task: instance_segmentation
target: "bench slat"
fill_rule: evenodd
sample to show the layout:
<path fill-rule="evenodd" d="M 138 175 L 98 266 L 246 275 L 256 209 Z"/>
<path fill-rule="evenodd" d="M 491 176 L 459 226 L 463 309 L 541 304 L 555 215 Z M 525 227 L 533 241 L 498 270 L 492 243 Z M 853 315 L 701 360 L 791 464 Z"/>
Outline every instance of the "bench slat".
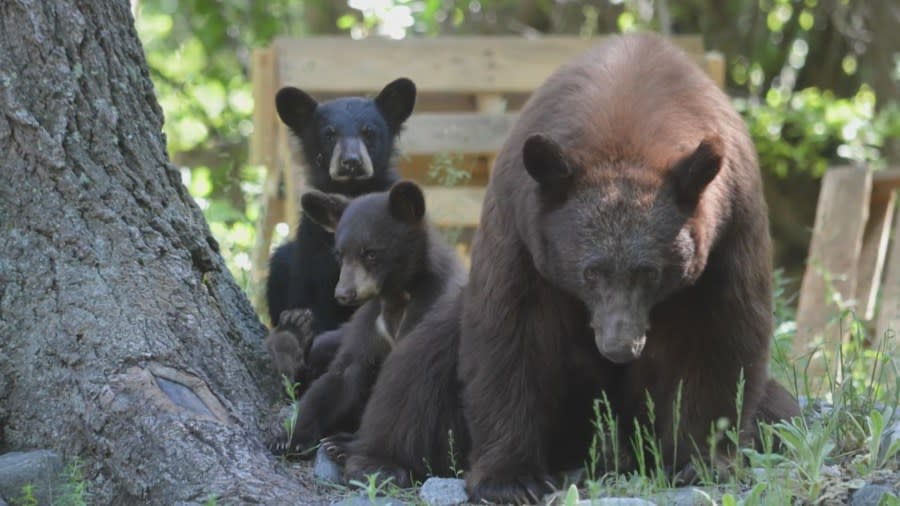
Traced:
<path fill-rule="evenodd" d="M 408 155 L 432 155 L 441 153 L 460 154 L 471 154 L 494 153 L 500 149 L 518 117 L 516 113 L 492 114 L 468 113 L 422 113 L 411 116 L 398 141 L 399 152 Z"/>
<path fill-rule="evenodd" d="M 357 41 L 343 37 L 279 38 L 274 42 L 278 63 L 279 86 L 294 85 L 312 93 L 321 91 L 335 93 L 376 92 L 393 79 L 402 76 L 412 78 L 421 92 L 471 93 L 531 93 L 558 67 L 606 37 L 582 38 L 567 36 L 550 36 L 532 39 L 508 36 L 461 37 L 390 39 L 372 38 Z M 672 41 L 682 48 L 709 72 L 701 36 L 673 36 Z"/>

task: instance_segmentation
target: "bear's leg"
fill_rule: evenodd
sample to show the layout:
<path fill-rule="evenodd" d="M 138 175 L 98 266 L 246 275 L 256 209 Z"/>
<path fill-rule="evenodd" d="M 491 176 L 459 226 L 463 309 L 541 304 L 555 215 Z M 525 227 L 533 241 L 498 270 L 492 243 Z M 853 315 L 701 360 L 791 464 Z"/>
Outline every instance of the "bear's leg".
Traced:
<path fill-rule="evenodd" d="M 299 414 L 292 434 L 283 434 L 269 446 L 275 454 L 281 455 L 296 454 L 302 457 L 312 457 L 311 449 L 315 447 L 323 436 L 329 435 L 337 423 L 361 410 L 364 405 L 367 379 L 363 365 L 352 363 L 345 368 L 334 368 L 326 373 L 313 383 L 301 399 L 297 408 Z"/>
<path fill-rule="evenodd" d="M 773 379 L 769 377 L 763 399 L 759 405 L 756 416 L 756 421 L 772 424 L 801 416 L 801 411 L 798 403 L 795 397 L 790 394 L 786 389 Z"/>
<path fill-rule="evenodd" d="M 313 336 L 312 324 L 313 320 L 311 311 L 304 309 L 283 310 L 278 317 L 279 324 L 269 333 L 264 342 L 274 363 L 277 372 L 295 385 L 295 395 L 302 393 L 306 386 L 308 348 Z"/>
<path fill-rule="evenodd" d="M 266 299 L 271 324 L 276 327 L 280 322 L 280 316 L 283 311 L 291 307 L 295 303 L 293 299 L 300 287 L 293 284 L 293 265 L 297 262 L 298 246 L 296 239 L 277 247 L 270 260 L 269 269 L 269 275 L 266 281 Z"/>
<path fill-rule="evenodd" d="M 657 415 L 656 428 L 662 442 L 663 457 L 674 472 L 673 480 L 678 484 L 693 484 L 702 476 L 691 461 L 692 456 L 698 459 L 716 479 L 728 478 L 736 458 L 740 458 L 734 445 L 728 435 L 720 432 L 716 425 L 722 418 L 732 424 L 737 420 L 738 374 L 725 378 L 715 376 L 715 371 L 708 371 L 707 377 L 699 377 L 699 371 L 694 369 L 694 377 L 683 383 L 678 435 L 674 433 L 674 408 L 669 408 Z M 740 435 L 741 445 L 752 444 L 755 417 L 766 389 L 767 377 L 764 369 L 747 368 L 742 402 Z M 666 402 L 672 406 L 675 392 L 653 400 L 657 407 Z M 710 439 L 715 432 L 717 439 L 714 448 L 710 448 Z M 734 430 L 732 426 L 724 430 Z"/>
<path fill-rule="evenodd" d="M 786 389 L 773 379 L 769 377 L 763 398 L 758 407 L 752 429 L 756 448 L 760 451 L 764 449 L 758 423 L 772 424 L 789 420 L 792 418 L 801 416 L 801 411 L 797 400 Z M 775 438 L 773 451 L 780 451 L 780 441 Z"/>
<path fill-rule="evenodd" d="M 305 374 L 304 378 L 307 385 L 311 385 L 314 381 L 327 371 L 328 367 L 337 354 L 343 336 L 342 327 L 334 330 L 328 331 L 320 334 L 311 340 L 307 348 L 306 357 L 307 357 Z"/>
<path fill-rule="evenodd" d="M 277 328 L 269 333 L 265 340 L 265 344 L 277 372 L 291 382 L 295 382 L 302 374 L 304 361 L 303 352 L 296 336 L 291 331 L 283 330 Z"/>
<path fill-rule="evenodd" d="M 478 351 L 478 369 L 466 383 L 464 396 L 467 421 L 471 432 L 472 467 L 466 478 L 468 492 L 473 502 L 486 501 L 517 504 L 539 502 L 543 495 L 554 491 L 556 480 L 551 479 L 548 473 L 550 435 L 559 422 L 553 418 L 566 415 L 560 401 L 564 392 L 560 385 L 564 374 L 554 363 L 553 358 L 538 347 L 534 350 L 525 350 L 525 342 L 537 343 L 537 337 L 546 329 L 539 322 L 523 322 L 525 331 L 514 336 L 513 342 L 498 348 Z"/>
<path fill-rule="evenodd" d="M 345 468 L 345 479 L 348 483 L 355 482 L 367 483 L 369 476 L 377 475 L 377 482 L 380 484 L 388 482 L 401 488 L 408 488 L 412 486 L 412 482 L 409 471 L 402 467 L 393 463 L 370 456 L 360 455 L 351 455 L 347 460 Z"/>

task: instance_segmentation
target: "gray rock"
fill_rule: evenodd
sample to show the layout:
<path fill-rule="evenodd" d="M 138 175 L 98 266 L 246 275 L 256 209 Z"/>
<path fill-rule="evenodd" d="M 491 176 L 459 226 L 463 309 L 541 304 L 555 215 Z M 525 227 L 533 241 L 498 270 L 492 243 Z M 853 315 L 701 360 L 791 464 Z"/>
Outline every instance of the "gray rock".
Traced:
<path fill-rule="evenodd" d="M 342 471 L 339 465 L 329 458 L 320 445 L 317 451 L 315 458 L 313 470 L 315 477 L 321 480 L 333 483 L 340 484 L 342 483 Z"/>
<path fill-rule="evenodd" d="M 608 498 L 588 499 L 582 500 L 578 502 L 578 506 L 657 506 L 657 504 L 645 499 L 638 498 L 606 497 Z"/>
<path fill-rule="evenodd" d="M 22 494 L 22 488 L 30 484 L 32 488 L 32 494 L 39 504 L 51 504 L 54 497 L 61 493 L 63 482 L 61 475 L 63 468 L 62 458 L 55 452 L 48 450 L 36 450 L 25 452 L 12 452 L 0 455 L 0 496 L 12 500 L 19 498 Z"/>
<path fill-rule="evenodd" d="M 854 492 L 851 497 L 850 506 L 878 506 L 882 498 L 886 495 L 894 495 L 894 491 L 889 487 L 882 485 L 869 484 Z"/>
<path fill-rule="evenodd" d="M 707 490 L 696 487 L 681 488 L 671 489 L 651 497 L 657 504 L 662 504 L 674 506 L 713 506 L 716 504 Z"/>
<path fill-rule="evenodd" d="M 1 498 L 0 499 L 0 506 L 8 506 L 6 502 Z"/>
<path fill-rule="evenodd" d="M 426 480 L 422 486 L 419 494 L 423 501 L 430 506 L 453 506 L 464 503 L 469 499 L 465 489 L 465 481 L 461 479 L 445 478 L 438 478 L 434 477 Z"/>
<path fill-rule="evenodd" d="M 889 425 L 882 432 L 879 454 L 879 462 L 884 460 L 891 445 L 900 438 L 900 420 Z M 900 457 L 900 455 L 895 455 L 894 458 Z"/>
<path fill-rule="evenodd" d="M 833 410 L 833 404 L 819 399 L 813 399 L 811 401 L 804 396 L 798 396 L 797 399 L 800 406 L 801 410 L 805 411 L 810 408 L 810 421 L 818 420 L 829 413 Z"/>
<path fill-rule="evenodd" d="M 343 499 L 343 500 L 332 503 L 332 506 L 406 506 L 408 505 L 404 502 L 395 498 L 383 497 L 376 498 L 375 501 L 371 501 L 365 496 L 358 495 Z"/>

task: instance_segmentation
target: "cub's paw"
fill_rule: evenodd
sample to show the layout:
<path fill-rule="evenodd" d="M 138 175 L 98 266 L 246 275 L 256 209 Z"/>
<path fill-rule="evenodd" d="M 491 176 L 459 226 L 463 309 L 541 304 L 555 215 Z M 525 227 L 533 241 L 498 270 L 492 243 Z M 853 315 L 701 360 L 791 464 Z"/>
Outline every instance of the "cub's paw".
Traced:
<path fill-rule="evenodd" d="M 317 448 L 317 444 L 304 441 L 305 438 L 295 437 L 290 437 L 284 429 L 270 439 L 267 445 L 272 454 L 287 458 L 296 458 L 305 460 L 310 459 L 314 456 Z"/>
<path fill-rule="evenodd" d="M 279 328 L 291 329 L 296 332 L 301 342 L 313 337 L 313 315 L 312 311 L 306 308 L 284 310 L 279 316 Z"/>
<path fill-rule="evenodd" d="M 542 476 L 523 476 L 513 480 L 504 481 L 494 480 L 486 480 L 471 486 L 467 483 L 467 491 L 471 502 L 491 503 L 524 505 L 529 504 L 541 504 L 544 496 L 555 491 L 559 488 L 559 479 L 547 475 Z"/>
<path fill-rule="evenodd" d="M 369 480 L 369 476 L 376 476 L 376 481 L 378 485 L 389 483 L 400 488 L 409 488 L 413 485 L 408 471 L 402 467 L 382 460 L 370 457 L 357 455 L 348 457 L 345 468 L 345 473 L 346 481 L 351 484 L 355 483 L 368 484 Z"/>
<path fill-rule="evenodd" d="M 338 433 L 322 439 L 321 446 L 328 458 L 340 465 L 346 464 L 347 459 L 349 452 L 349 446 L 356 435 L 349 433 Z"/>

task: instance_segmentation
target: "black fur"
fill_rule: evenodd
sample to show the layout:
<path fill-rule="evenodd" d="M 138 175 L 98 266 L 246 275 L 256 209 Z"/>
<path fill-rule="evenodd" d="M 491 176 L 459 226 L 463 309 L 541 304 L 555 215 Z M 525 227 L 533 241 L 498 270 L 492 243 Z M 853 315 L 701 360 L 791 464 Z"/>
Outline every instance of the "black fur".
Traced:
<path fill-rule="evenodd" d="M 401 78 L 387 85 L 376 98 L 346 97 L 320 104 L 301 90 L 289 86 L 280 90 L 276 98 L 276 105 L 280 117 L 299 140 L 306 162 L 308 184 L 318 190 L 352 197 L 368 193 L 387 190 L 398 178 L 392 164 L 395 141 L 405 121 L 413 111 L 416 93 L 415 86 L 410 80 Z M 334 301 L 333 290 L 338 278 L 338 267 L 332 255 L 333 235 L 303 217 L 298 228 L 296 238 L 278 248 L 270 259 L 270 275 L 267 283 L 266 294 L 270 318 L 273 326 L 277 326 L 282 312 L 289 309 L 308 308 L 312 310 L 314 331 L 319 332 L 334 329 L 350 317 L 352 309 L 340 306 Z M 328 173 L 335 146 L 341 143 L 352 143 L 359 148 L 363 145 L 370 158 L 373 171 L 371 177 L 334 180 Z"/>

